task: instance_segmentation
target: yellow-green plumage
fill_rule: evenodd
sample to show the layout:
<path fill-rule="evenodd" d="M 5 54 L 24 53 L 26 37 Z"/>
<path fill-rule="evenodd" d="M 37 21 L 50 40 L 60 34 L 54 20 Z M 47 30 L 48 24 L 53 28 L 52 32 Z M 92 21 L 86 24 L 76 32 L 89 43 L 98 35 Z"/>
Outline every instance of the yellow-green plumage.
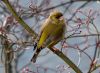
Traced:
<path fill-rule="evenodd" d="M 33 55 L 32 61 L 34 62 L 37 60 L 35 60 L 41 50 L 40 49 L 41 47 L 44 48 L 48 46 L 53 46 L 63 39 L 64 35 L 65 27 L 65 23 L 63 18 L 60 19 L 60 18 L 62 15 L 63 14 L 57 11 L 50 13 L 50 15 L 45 21 L 41 27 L 40 33 L 39 36 L 39 40 L 38 38 L 39 42 L 38 40 L 37 45 L 36 53 L 35 55 L 34 53 L 35 57 Z"/>

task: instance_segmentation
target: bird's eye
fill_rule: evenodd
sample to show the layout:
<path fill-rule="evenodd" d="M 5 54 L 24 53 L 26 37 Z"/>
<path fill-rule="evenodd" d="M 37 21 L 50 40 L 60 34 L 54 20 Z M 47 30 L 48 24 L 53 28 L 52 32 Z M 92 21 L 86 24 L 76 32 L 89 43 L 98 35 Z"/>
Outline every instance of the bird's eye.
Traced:
<path fill-rule="evenodd" d="M 60 14 L 55 17 L 58 19 L 64 15 Z"/>
<path fill-rule="evenodd" d="M 61 17 L 57 16 L 55 17 L 58 19 Z"/>

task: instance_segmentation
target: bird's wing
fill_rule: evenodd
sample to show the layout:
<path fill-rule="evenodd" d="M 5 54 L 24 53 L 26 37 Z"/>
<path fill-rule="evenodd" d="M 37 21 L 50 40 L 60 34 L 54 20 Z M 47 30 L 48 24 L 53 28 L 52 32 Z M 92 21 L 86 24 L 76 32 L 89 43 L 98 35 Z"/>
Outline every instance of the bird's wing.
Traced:
<path fill-rule="evenodd" d="M 64 34 L 65 28 L 64 28 L 61 26 L 60 28 L 56 29 L 55 30 L 51 35 L 49 40 L 47 42 L 49 43 L 46 45 L 50 46 L 53 46 L 63 39 L 64 38 Z"/>
<path fill-rule="evenodd" d="M 49 18 L 48 18 L 41 27 L 41 31 L 40 29 L 41 33 L 40 31 L 39 41 L 37 46 L 39 49 L 42 45 L 43 47 L 43 45 L 46 40 L 47 38 L 48 40 L 48 38 L 53 31 L 56 29 L 57 25 L 54 25 L 52 20 Z M 53 28 L 54 30 L 52 30 Z"/>

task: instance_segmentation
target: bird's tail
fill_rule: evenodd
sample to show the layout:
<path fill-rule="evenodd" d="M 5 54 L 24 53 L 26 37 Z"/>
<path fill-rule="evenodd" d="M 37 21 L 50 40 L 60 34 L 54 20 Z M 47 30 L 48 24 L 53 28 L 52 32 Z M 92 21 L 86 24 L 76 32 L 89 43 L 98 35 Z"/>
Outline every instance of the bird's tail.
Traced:
<path fill-rule="evenodd" d="M 37 47 L 36 51 L 31 60 L 31 62 L 35 63 L 38 56 L 41 50 L 40 48 L 38 49 Z"/>

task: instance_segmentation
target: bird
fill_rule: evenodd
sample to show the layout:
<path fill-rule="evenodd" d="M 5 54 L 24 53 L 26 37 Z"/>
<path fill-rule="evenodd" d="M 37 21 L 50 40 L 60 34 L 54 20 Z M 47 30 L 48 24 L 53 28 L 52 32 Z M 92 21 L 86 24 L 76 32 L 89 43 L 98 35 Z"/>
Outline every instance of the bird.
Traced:
<path fill-rule="evenodd" d="M 66 30 L 65 20 L 63 14 L 59 11 L 52 11 L 48 17 L 43 23 L 40 28 L 40 33 L 38 35 L 37 42 L 35 44 L 34 48 L 36 48 L 36 50 L 31 60 L 31 62 L 35 63 L 38 56 L 42 49 L 46 47 L 52 47 L 62 40 L 63 38 L 64 40 L 65 28 Z"/>

